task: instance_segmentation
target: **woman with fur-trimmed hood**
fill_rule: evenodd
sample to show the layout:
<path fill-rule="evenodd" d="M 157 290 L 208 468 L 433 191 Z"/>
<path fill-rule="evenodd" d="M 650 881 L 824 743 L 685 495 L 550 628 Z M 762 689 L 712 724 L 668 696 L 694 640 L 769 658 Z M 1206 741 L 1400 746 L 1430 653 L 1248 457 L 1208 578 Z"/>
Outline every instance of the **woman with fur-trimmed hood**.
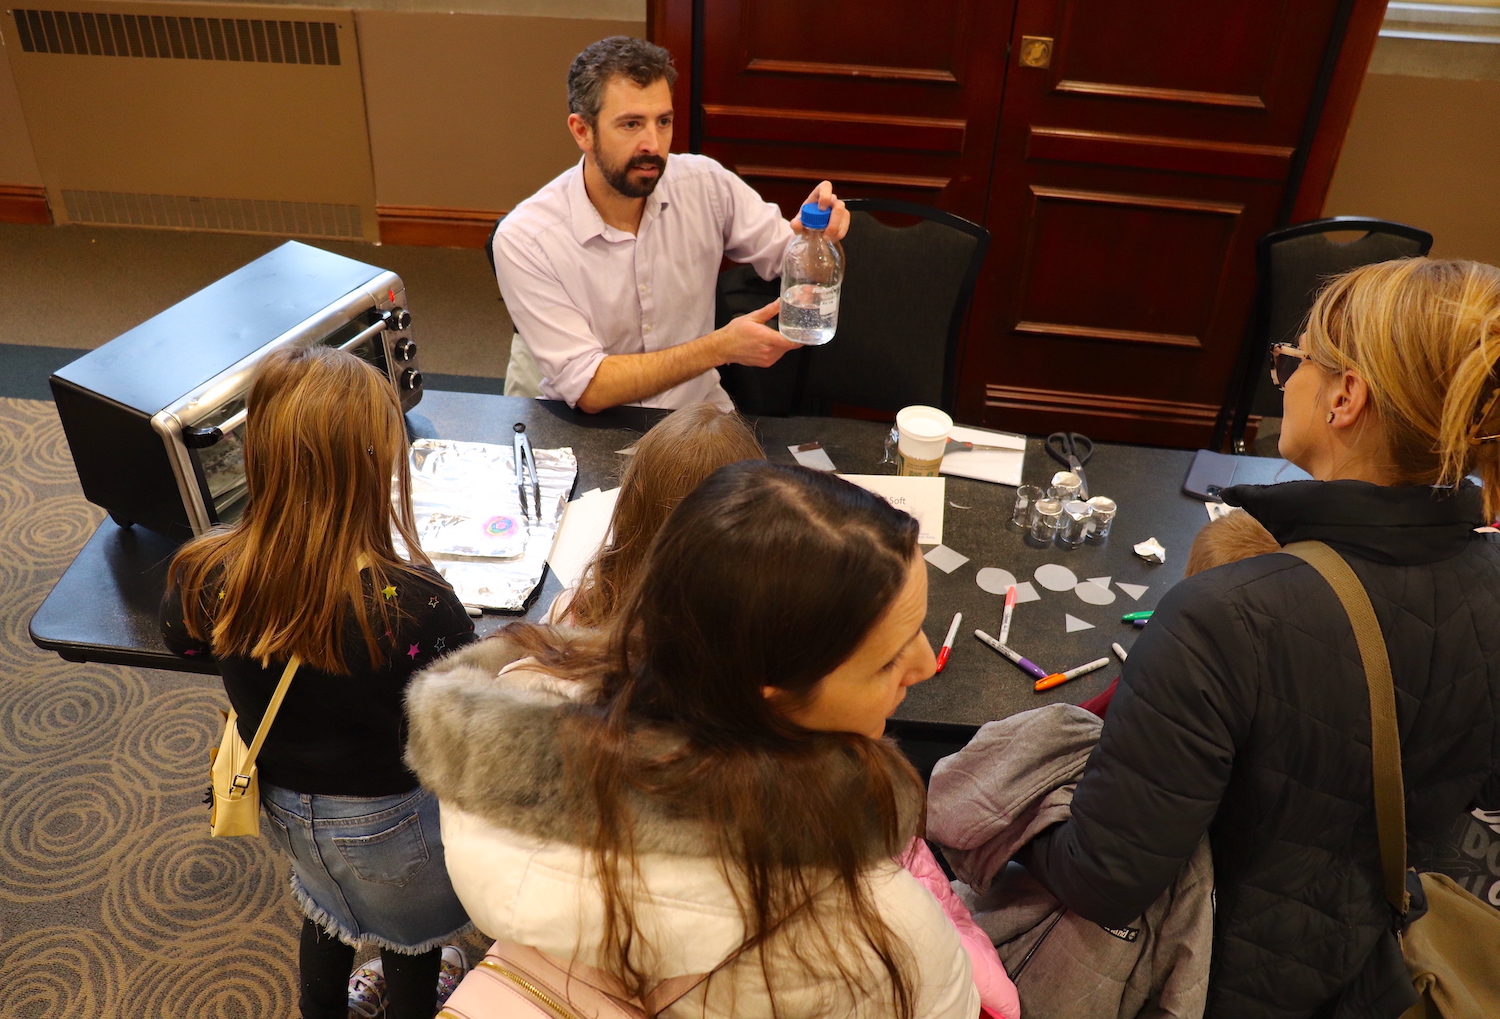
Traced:
<path fill-rule="evenodd" d="M 719 469 L 673 511 L 621 611 L 602 634 L 516 625 L 428 670 L 411 688 L 408 761 L 441 801 L 449 874 L 477 926 L 491 936 L 605 971 L 638 998 L 668 978 L 712 972 L 711 977 L 662 1013 L 671 1016 L 883 1016 L 973 1019 L 981 1008 L 959 935 L 927 890 L 895 860 L 920 828 L 925 798 L 920 780 L 882 730 L 909 686 L 933 675 L 933 652 L 921 628 L 926 612 L 926 575 L 913 518 L 853 485 L 814 470 L 746 461 Z"/>

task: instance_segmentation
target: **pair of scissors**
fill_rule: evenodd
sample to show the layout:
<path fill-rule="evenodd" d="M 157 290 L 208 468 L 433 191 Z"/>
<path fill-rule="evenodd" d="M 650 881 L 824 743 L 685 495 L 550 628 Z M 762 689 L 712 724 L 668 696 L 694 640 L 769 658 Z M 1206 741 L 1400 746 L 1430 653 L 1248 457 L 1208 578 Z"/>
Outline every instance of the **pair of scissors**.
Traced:
<path fill-rule="evenodd" d="M 1079 433 L 1067 432 L 1058 432 L 1050 434 L 1046 441 L 1046 448 L 1051 457 L 1077 475 L 1082 483 L 1080 493 L 1083 498 L 1088 498 L 1088 483 L 1083 469 L 1093 455 L 1094 443 L 1090 438 Z"/>
<path fill-rule="evenodd" d="M 534 457 L 528 438 L 525 433 L 526 425 L 518 422 L 514 426 L 513 447 L 513 457 L 521 509 L 524 518 L 530 520 L 530 515 L 527 510 L 526 487 L 526 474 L 530 474 L 536 512 L 536 521 L 541 522 L 542 516 L 539 481 Z"/>

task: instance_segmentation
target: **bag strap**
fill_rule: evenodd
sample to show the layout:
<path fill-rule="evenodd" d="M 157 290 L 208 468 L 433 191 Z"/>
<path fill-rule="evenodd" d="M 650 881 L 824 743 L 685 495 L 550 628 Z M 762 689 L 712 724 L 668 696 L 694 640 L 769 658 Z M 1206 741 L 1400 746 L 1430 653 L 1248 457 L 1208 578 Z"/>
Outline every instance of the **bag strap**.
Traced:
<path fill-rule="evenodd" d="M 232 788 L 243 792 L 248 789 L 255 762 L 287 692 L 291 681 L 300 667 L 301 661 L 299 656 L 293 655 L 288 661 L 258 727 L 243 764 L 243 772 L 235 775 L 231 781 Z M 367 554 L 361 552 L 356 561 L 357 570 L 362 572 L 371 565 Z"/>
<path fill-rule="evenodd" d="M 283 701 L 292 679 L 300 666 L 300 658 L 294 655 L 288 661 L 259 725 L 242 766 L 242 772 L 236 774 L 231 781 L 232 788 L 242 792 L 248 789 L 256 759 L 268 734 L 269 729 Z"/>
<path fill-rule="evenodd" d="M 1287 545 L 1281 550 L 1304 560 L 1324 578 L 1342 603 L 1353 629 L 1367 681 L 1371 720 L 1371 745 L 1375 811 L 1386 898 L 1400 915 L 1407 913 L 1410 899 L 1405 880 L 1406 846 L 1401 752 L 1392 677 L 1387 648 L 1366 589 L 1345 559 L 1323 541 L 1304 541 Z"/>

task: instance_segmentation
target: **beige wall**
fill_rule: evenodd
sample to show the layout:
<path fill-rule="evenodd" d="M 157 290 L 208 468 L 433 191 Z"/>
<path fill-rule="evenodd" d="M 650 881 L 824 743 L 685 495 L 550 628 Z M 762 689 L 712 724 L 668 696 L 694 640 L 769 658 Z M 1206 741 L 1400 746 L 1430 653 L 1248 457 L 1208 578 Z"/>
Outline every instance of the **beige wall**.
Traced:
<path fill-rule="evenodd" d="M 614 34 L 645 35 L 644 21 L 616 21 L 572 18 L 420 13 L 362 10 L 357 15 L 378 204 L 506 211 L 578 159 L 578 151 L 566 128 L 566 71 L 574 56 L 587 44 Z"/>
<path fill-rule="evenodd" d="M 35 160 L 9 64 L 5 46 L 0 42 L 0 185 L 16 185 L 40 187 L 43 182 Z"/>
<path fill-rule="evenodd" d="M 566 130 L 565 74 L 570 61 L 583 46 L 611 34 L 645 35 L 644 0 L 379 0 L 378 6 L 403 8 L 356 11 L 376 203 L 384 205 L 507 211 L 577 159 L 577 150 Z M 5 52 L 0 47 L 0 185 L 40 186 L 42 182 Z M 503 13 L 437 13 L 423 8 L 439 7 Z"/>
<path fill-rule="evenodd" d="M 1396 49 L 1383 39 L 1364 83 L 1324 208 L 1324 215 L 1368 215 L 1405 222 L 1433 232 L 1435 255 L 1476 259 L 1500 264 L 1500 76 L 1494 62 L 1500 46 L 1441 43 Z"/>

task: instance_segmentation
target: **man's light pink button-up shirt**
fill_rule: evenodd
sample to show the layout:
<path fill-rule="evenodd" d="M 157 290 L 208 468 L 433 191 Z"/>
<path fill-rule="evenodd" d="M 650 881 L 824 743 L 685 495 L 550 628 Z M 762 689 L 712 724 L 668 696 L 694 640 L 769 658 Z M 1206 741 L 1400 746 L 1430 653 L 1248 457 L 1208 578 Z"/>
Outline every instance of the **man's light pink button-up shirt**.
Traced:
<path fill-rule="evenodd" d="M 722 257 L 752 264 L 763 279 L 775 277 L 792 231 L 775 205 L 763 201 L 753 189 L 710 157 L 672 153 L 660 182 L 648 198 L 636 236 L 606 225 L 586 194 L 581 161 L 523 202 L 501 222 L 494 245 L 499 286 L 515 326 L 542 371 L 542 395 L 575 405 L 605 356 L 661 350 L 705 335 L 714 329 L 715 284 Z M 703 401 L 733 409 L 716 370 L 711 370 L 639 402 L 643 406 L 673 409 Z"/>

